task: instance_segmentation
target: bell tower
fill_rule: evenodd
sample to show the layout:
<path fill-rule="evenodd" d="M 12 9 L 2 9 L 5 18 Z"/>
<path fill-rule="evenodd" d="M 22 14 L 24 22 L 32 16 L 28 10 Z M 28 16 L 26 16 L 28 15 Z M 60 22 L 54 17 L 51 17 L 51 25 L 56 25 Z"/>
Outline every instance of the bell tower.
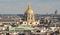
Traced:
<path fill-rule="evenodd" d="M 34 20 L 34 13 L 30 6 L 30 5 L 29 3 L 26 11 L 24 15 L 25 16 L 25 20 L 29 22 L 35 21 Z"/>

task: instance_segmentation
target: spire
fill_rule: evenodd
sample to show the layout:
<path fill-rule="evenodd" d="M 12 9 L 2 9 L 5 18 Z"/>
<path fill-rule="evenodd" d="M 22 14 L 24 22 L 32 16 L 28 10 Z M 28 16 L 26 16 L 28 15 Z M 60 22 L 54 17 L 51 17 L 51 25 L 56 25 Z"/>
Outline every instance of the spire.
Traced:
<path fill-rule="evenodd" d="M 28 6 L 28 10 L 32 8 L 31 7 L 29 3 Z"/>
<path fill-rule="evenodd" d="M 25 13 L 32 14 L 33 14 L 33 9 L 32 11 L 31 7 L 29 3 L 27 9 Z"/>
<path fill-rule="evenodd" d="M 56 16 L 58 11 L 56 10 L 55 10 L 55 14 Z"/>

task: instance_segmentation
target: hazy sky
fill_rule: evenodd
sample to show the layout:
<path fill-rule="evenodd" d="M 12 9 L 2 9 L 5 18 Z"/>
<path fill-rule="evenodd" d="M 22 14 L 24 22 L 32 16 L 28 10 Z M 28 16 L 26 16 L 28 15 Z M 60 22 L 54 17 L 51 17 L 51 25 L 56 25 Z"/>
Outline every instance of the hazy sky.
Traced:
<path fill-rule="evenodd" d="M 47 14 L 55 13 L 53 12 L 57 9 L 58 10 L 58 14 L 60 14 L 60 0 L 0 0 L 0 14 L 21 14 L 25 12 L 27 8 L 27 4 L 30 3 L 31 5 L 31 7 L 34 12 L 34 13 L 41 14 L 45 14 L 49 13 Z"/>

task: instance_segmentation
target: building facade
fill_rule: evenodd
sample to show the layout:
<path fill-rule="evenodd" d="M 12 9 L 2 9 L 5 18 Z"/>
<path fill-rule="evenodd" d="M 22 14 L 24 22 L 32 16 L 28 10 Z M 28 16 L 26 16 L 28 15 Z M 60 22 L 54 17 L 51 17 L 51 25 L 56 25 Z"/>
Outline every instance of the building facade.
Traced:
<path fill-rule="evenodd" d="M 29 4 L 28 3 L 28 7 L 25 13 L 24 14 L 24 20 L 22 25 L 26 25 L 33 26 L 40 24 L 40 21 L 39 20 L 35 20 L 35 18 L 34 13 Z"/>

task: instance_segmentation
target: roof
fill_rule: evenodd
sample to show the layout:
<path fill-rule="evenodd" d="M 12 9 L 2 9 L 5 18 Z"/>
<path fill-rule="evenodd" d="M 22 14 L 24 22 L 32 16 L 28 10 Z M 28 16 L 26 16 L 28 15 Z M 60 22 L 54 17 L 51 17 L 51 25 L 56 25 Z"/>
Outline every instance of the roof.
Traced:
<path fill-rule="evenodd" d="M 15 30 L 32 30 L 36 28 L 25 26 L 20 26 L 18 27 L 9 27 L 9 29 L 10 31 Z"/>

